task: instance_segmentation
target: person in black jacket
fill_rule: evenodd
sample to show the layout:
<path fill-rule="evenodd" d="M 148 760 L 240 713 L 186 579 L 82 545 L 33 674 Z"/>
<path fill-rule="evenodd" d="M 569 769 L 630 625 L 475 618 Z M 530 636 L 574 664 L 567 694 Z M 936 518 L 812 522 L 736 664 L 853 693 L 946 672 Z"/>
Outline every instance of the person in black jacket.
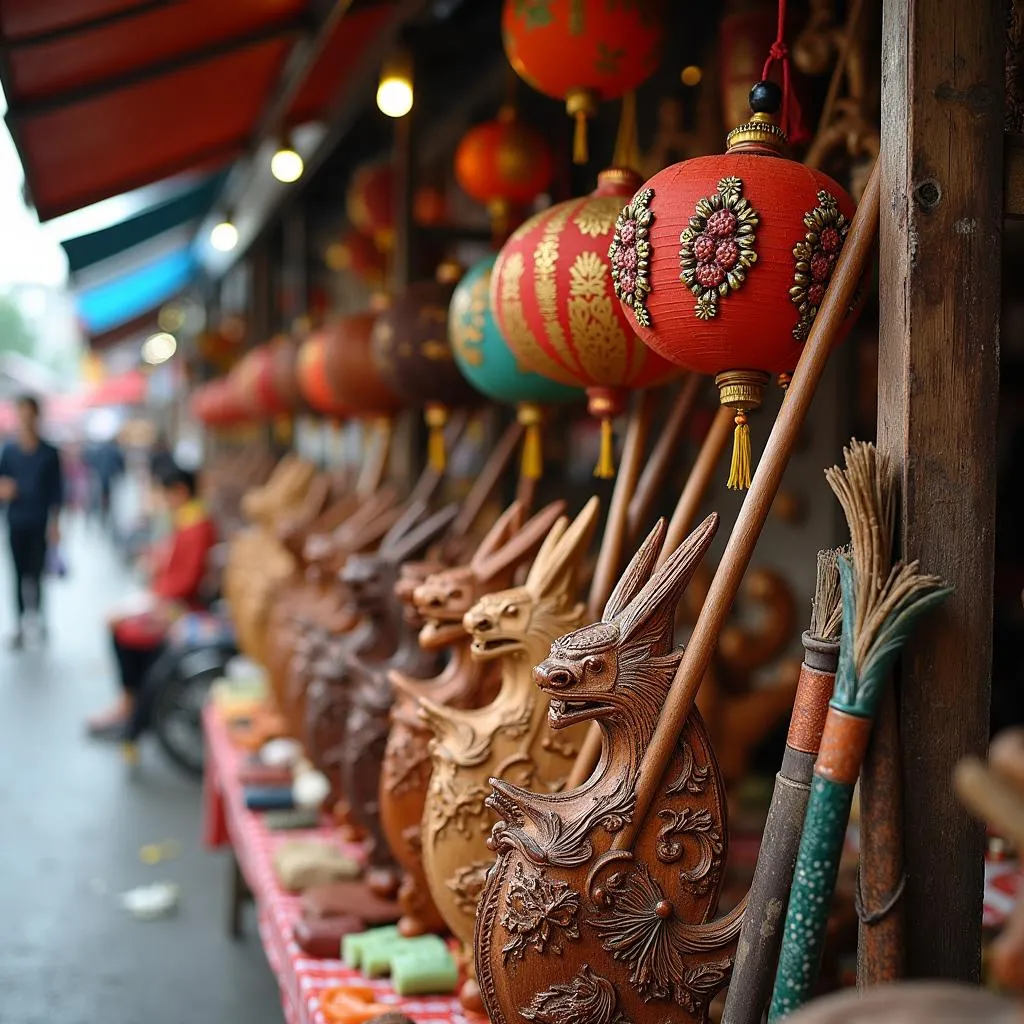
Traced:
<path fill-rule="evenodd" d="M 17 401 L 19 428 L 16 439 L 5 446 L 0 459 L 0 501 L 6 502 L 9 539 L 15 573 L 17 624 L 11 640 L 12 649 L 23 647 L 25 615 L 31 610 L 39 619 L 40 632 L 45 637 L 45 624 L 42 620 L 42 583 L 48 545 L 59 542 L 59 513 L 63 498 L 63 482 L 58 450 L 41 439 L 39 432 L 40 403 L 32 396 L 24 396 Z"/>

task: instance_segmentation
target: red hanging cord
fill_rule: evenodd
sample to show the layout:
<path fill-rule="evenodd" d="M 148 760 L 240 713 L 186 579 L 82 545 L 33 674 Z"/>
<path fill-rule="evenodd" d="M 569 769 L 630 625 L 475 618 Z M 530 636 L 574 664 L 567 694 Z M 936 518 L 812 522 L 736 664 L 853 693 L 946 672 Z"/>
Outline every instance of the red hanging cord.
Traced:
<path fill-rule="evenodd" d="M 783 96 L 780 126 L 792 144 L 807 140 L 808 135 L 802 121 L 802 116 L 799 104 L 791 83 L 791 69 L 789 51 L 785 39 L 786 12 L 787 0 L 778 0 L 778 13 L 777 36 L 771 47 L 762 72 L 762 80 L 768 80 L 773 63 L 777 61 L 782 64 L 782 86 Z"/>

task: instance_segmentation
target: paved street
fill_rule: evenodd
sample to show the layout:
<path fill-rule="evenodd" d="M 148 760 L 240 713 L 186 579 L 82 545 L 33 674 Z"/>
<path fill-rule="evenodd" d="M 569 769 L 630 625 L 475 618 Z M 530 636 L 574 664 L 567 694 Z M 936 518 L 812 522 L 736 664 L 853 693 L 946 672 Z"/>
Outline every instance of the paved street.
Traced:
<path fill-rule="evenodd" d="M 66 531 L 71 578 L 51 584 L 49 594 L 50 648 L 0 653 L 0 1023 L 15 1024 L 281 1024 L 277 991 L 250 920 L 247 941 L 237 944 L 225 937 L 223 885 L 228 870 L 222 854 L 207 853 L 200 844 L 200 789 L 196 782 L 177 774 L 152 741 L 146 742 L 139 776 L 130 778 L 117 750 L 86 740 L 82 721 L 114 693 L 102 615 L 133 585 L 99 530 L 77 522 Z M 118 907 L 117 894 L 135 886 L 161 880 L 177 882 L 183 893 L 177 917 L 138 923 Z M 4 531 L 0 559 L 0 629 L 7 635 L 11 625 L 10 575 Z M 151 867 L 137 856 L 141 845 L 171 839 L 181 842 L 181 856 Z"/>

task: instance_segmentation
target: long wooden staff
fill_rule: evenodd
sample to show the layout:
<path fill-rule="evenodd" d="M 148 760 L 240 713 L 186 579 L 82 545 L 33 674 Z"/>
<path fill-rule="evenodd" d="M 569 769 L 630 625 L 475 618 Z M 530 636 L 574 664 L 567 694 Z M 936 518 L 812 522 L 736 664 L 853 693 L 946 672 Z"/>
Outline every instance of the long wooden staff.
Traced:
<path fill-rule="evenodd" d="M 878 227 L 879 205 L 879 167 L 876 163 L 824 298 L 770 436 L 669 693 L 665 708 L 639 769 L 634 814 L 611 844 L 616 851 L 631 850 L 657 792 L 710 661 L 773 501 L 832 348 L 868 262 Z"/>
<path fill-rule="evenodd" d="M 639 395 L 629 418 L 623 450 L 588 598 L 588 621 L 599 619 L 603 607 L 611 593 L 617 579 L 627 537 L 629 507 L 640 477 L 647 437 L 657 397 L 653 391 L 645 391 Z"/>
<path fill-rule="evenodd" d="M 424 468 L 420 475 L 407 500 L 410 505 L 418 501 L 429 502 L 444 478 L 444 473 L 432 465 L 428 459 Z M 456 410 L 450 417 L 444 429 L 444 441 L 446 451 L 452 451 L 455 446 L 461 438 L 468 424 L 468 414 L 463 410 Z"/>
<path fill-rule="evenodd" d="M 516 452 L 523 432 L 523 427 L 514 420 L 507 428 L 497 444 L 492 450 L 461 506 L 459 513 L 448 532 L 444 544 L 445 553 L 465 540 Z"/>
<path fill-rule="evenodd" d="M 708 378 L 695 373 L 688 373 L 676 395 L 664 424 L 659 427 L 658 437 L 650 453 L 629 505 L 627 524 L 627 539 L 633 542 L 646 526 L 659 492 L 671 467 L 676 460 L 678 448 L 702 390 L 709 382 Z"/>
<path fill-rule="evenodd" d="M 382 416 L 372 426 L 372 432 L 364 459 L 355 486 L 355 493 L 362 498 L 370 495 L 380 487 L 389 462 L 393 432 L 391 420 Z"/>
<path fill-rule="evenodd" d="M 659 558 L 659 563 L 681 544 L 692 525 L 725 447 L 732 438 L 734 427 L 734 413 L 725 407 L 721 407 L 704 441 L 673 514 Z M 575 788 L 587 780 L 596 768 L 602 748 L 602 734 L 599 724 L 592 723 L 566 783 L 566 789 Z M 610 590 L 598 601 L 593 593 L 591 605 L 592 621 L 599 619 Z"/>

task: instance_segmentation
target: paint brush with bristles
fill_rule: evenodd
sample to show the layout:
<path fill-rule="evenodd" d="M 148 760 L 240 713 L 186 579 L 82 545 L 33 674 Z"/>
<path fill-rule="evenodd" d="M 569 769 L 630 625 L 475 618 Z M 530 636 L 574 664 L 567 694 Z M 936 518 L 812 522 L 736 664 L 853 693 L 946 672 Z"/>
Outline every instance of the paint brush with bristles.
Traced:
<path fill-rule="evenodd" d="M 817 753 L 833 689 L 838 657 L 842 615 L 838 556 L 847 549 L 828 549 L 818 552 L 816 582 L 809 627 L 802 637 L 804 655 L 781 768 L 777 776 L 741 932 L 722 1024 L 761 1024 L 770 995 L 782 937 L 782 922 L 787 905 Z"/>
<path fill-rule="evenodd" d="M 893 664 L 917 621 L 952 592 L 936 577 L 919 573 L 917 563 L 894 562 L 893 547 L 896 500 L 896 476 L 889 460 L 872 445 L 855 441 L 844 452 L 846 466 L 829 469 L 825 476 L 843 508 L 852 536 L 852 553 L 838 555 L 842 605 L 842 632 L 834 695 L 830 701 L 814 772 L 794 875 L 794 883 L 782 932 L 782 946 L 769 1012 L 772 1024 L 797 1010 L 814 992 L 854 791 L 881 694 Z"/>

